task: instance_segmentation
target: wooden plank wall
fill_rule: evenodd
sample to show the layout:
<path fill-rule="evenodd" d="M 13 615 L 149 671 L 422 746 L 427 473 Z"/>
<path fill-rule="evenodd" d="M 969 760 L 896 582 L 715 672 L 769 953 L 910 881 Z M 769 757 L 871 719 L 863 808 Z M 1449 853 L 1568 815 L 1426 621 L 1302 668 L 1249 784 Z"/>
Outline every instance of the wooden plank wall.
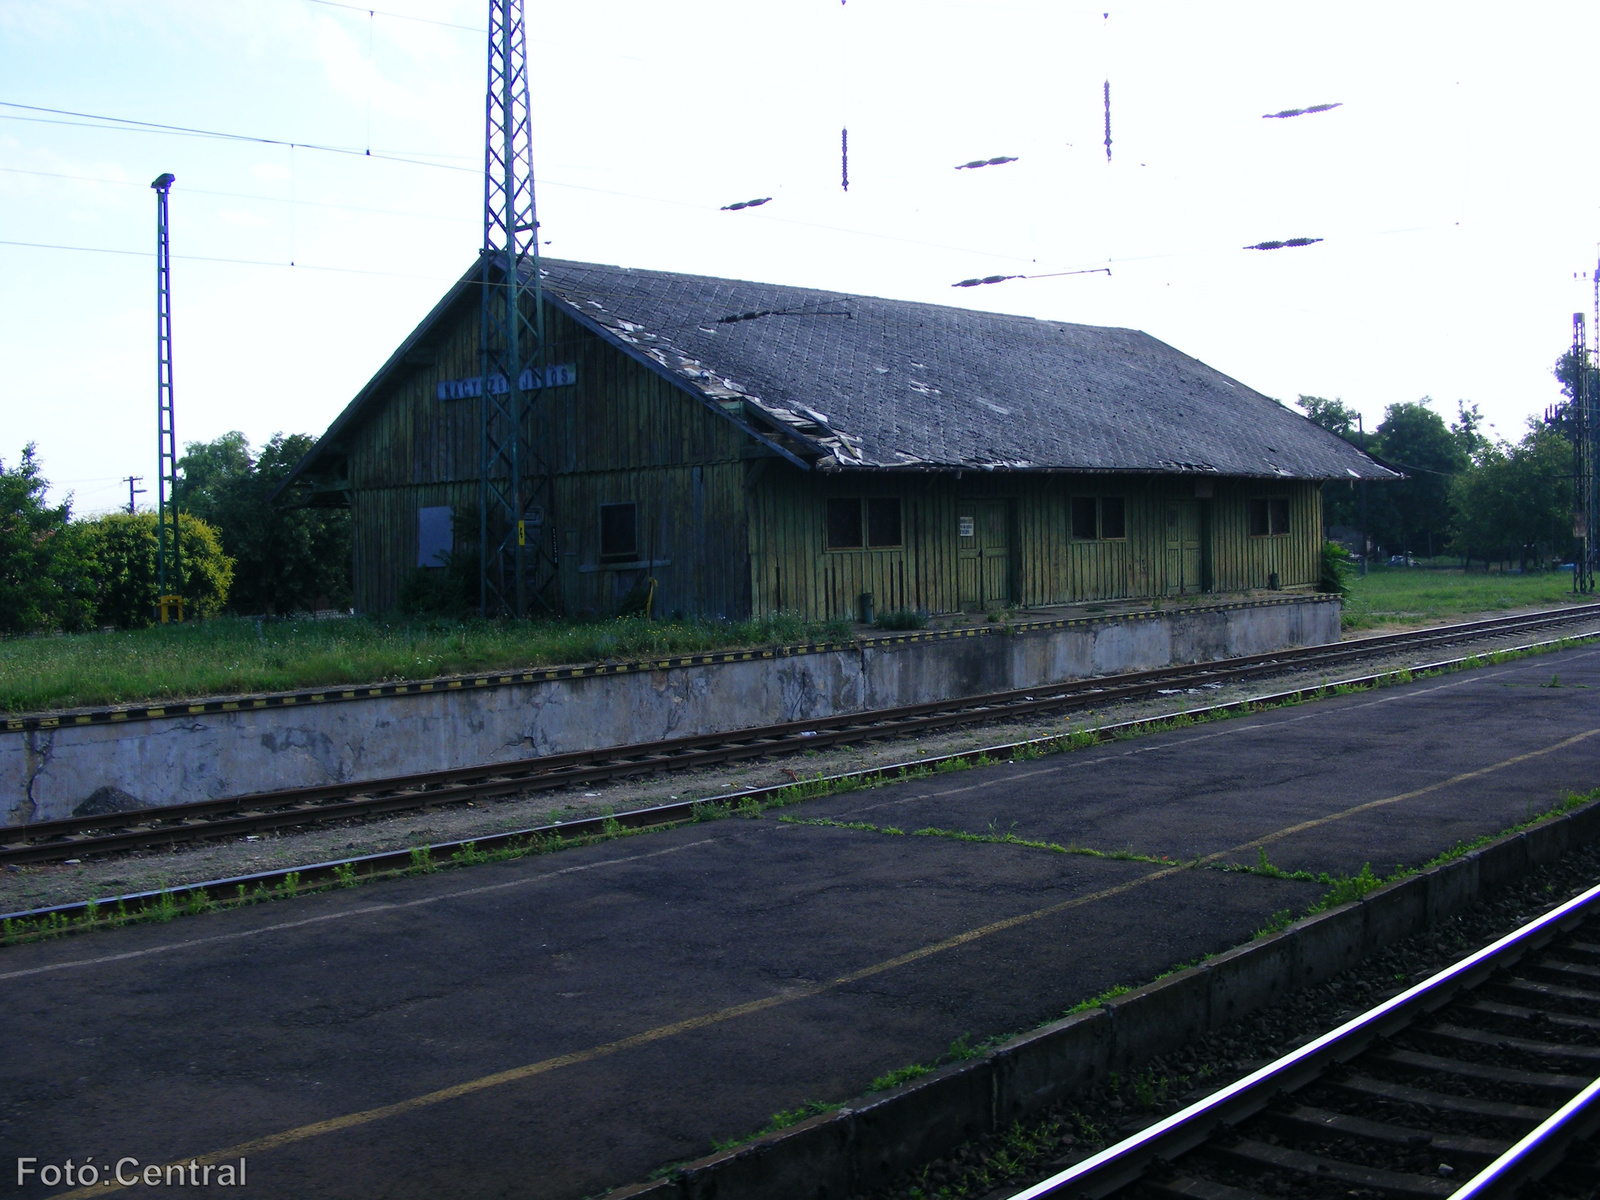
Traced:
<path fill-rule="evenodd" d="M 576 363 L 578 384 L 545 391 L 538 429 L 555 475 L 553 514 L 559 541 L 559 590 L 568 612 L 610 612 L 643 570 L 620 571 L 597 564 L 600 503 L 637 503 L 641 554 L 658 560 L 656 610 L 736 617 L 749 610 L 743 433 L 706 406 L 547 305 L 547 364 Z M 478 369 L 478 317 L 476 305 L 464 305 L 435 338 L 431 362 L 419 362 L 352 436 L 350 449 L 356 602 L 364 612 L 393 608 L 404 578 L 416 568 L 417 508 L 436 504 L 475 509 L 479 498 L 481 400 L 438 401 L 438 380 L 470 378 Z"/>
<path fill-rule="evenodd" d="M 1319 483 L 1305 481 L 1219 480 L 1211 510 L 1211 572 L 1214 590 L 1231 591 L 1267 587 L 1271 573 L 1277 572 L 1284 587 L 1315 584 L 1320 577 L 1322 534 L 1321 492 Z M 1288 497 L 1291 529 L 1287 535 L 1250 536 L 1247 504 L 1251 498 Z"/>
<path fill-rule="evenodd" d="M 914 475 L 869 472 L 811 476 L 786 466 L 775 466 L 753 490 L 750 515 L 753 611 L 759 614 L 787 611 L 822 617 L 852 615 L 860 592 L 872 592 L 878 612 L 907 608 L 937 613 L 960 611 L 957 516 L 984 499 L 1005 499 L 1011 504 L 1015 599 L 1026 606 L 1162 596 L 1167 586 L 1165 505 L 1168 499 L 1194 499 L 1196 486 L 1191 478 L 1014 474 Z M 1209 522 L 1207 542 L 1214 591 L 1265 588 L 1275 570 L 1283 588 L 1316 583 L 1320 564 L 1320 494 L 1315 483 L 1215 480 L 1213 498 L 1199 502 Z M 827 550 L 824 505 L 828 497 L 896 496 L 901 498 L 904 546 L 898 549 Z M 1121 495 L 1126 500 L 1126 539 L 1081 542 L 1070 537 L 1070 501 L 1073 496 Z M 1289 496 L 1292 530 L 1287 536 L 1251 537 L 1248 533 L 1248 500 L 1254 497 Z"/>
<path fill-rule="evenodd" d="M 636 503 L 641 557 L 658 561 L 655 611 L 737 617 L 786 611 L 818 617 L 854 614 L 859 593 L 873 592 L 879 612 L 902 608 L 948 613 L 960 609 L 957 516 L 984 499 L 1008 503 L 1014 600 L 1028 606 L 1158 596 L 1166 592 L 1165 501 L 1196 496 L 1193 478 L 981 473 L 805 472 L 777 459 L 751 459 L 754 444 L 717 413 L 554 309 L 547 309 L 548 363 L 576 363 L 578 384 L 544 392 L 541 428 L 556 478 L 553 508 L 562 602 L 569 613 L 609 612 L 644 571 L 598 564 L 599 505 Z M 391 608 L 416 560 L 417 508 L 437 504 L 472 510 L 478 502 L 480 400 L 438 401 L 438 380 L 471 378 L 478 369 L 477 305 L 464 302 L 350 439 L 355 596 L 365 612 Z M 1211 586 L 1223 592 L 1266 587 L 1272 572 L 1286 588 L 1316 582 L 1321 538 L 1320 491 L 1315 483 L 1215 479 L 1213 497 L 1201 501 Z M 903 548 L 829 551 L 825 548 L 825 500 L 831 496 L 896 496 L 902 500 Z M 1120 495 L 1126 499 L 1127 539 L 1084 543 L 1070 538 L 1070 499 L 1082 495 Z M 1290 498 L 1291 533 L 1251 538 L 1247 501 L 1272 495 Z"/>

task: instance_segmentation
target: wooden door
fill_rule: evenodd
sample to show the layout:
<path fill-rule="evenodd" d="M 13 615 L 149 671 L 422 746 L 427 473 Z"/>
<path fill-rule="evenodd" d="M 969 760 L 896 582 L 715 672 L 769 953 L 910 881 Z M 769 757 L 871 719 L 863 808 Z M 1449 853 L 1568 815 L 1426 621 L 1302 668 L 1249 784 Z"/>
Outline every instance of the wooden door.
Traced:
<path fill-rule="evenodd" d="M 1166 593 L 1172 595 L 1197 593 L 1203 590 L 1203 562 L 1200 507 L 1198 501 L 1168 501 L 1165 512 L 1166 546 Z"/>
<path fill-rule="evenodd" d="M 1010 601 L 1010 554 L 1008 508 L 1004 500 L 961 503 L 957 510 L 959 597 L 961 608 L 970 610 L 1007 605 Z"/>

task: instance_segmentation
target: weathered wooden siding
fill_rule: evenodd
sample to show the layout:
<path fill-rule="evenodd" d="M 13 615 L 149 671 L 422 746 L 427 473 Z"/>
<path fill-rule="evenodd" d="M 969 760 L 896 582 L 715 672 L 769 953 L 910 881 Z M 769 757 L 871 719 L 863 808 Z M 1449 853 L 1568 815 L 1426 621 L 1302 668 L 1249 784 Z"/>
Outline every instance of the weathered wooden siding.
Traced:
<path fill-rule="evenodd" d="M 1211 561 L 1213 590 L 1232 591 L 1268 587 L 1271 574 L 1277 572 L 1281 587 L 1312 585 L 1319 580 L 1322 533 L 1320 485 L 1310 481 L 1218 481 L 1211 511 Z M 1282 535 L 1253 536 L 1249 533 L 1248 504 L 1249 499 L 1283 497 L 1289 500 L 1290 533 Z"/>
<path fill-rule="evenodd" d="M 1197 500 L 1193 478 L 1048 475 L 940 475 L 852 472 L 818 476 L 775 465 L 752 490 L 750 523 L 752 607 L 757 614 L 791 611 L 819 617 L 850 616 L 862 592 L 872 592 L 879 612 L 904 608 L 940 613 L 975 607 L 961 584 L 959 517 L 995 500 L 1006 503 L 1010 517 L 1011 601 L 1027 606 L 1160 596 L 1177 591 L 1178 581 L 1169 577 L 1166 510 L 1170 502 L 1193 503 L 1199 509 L 1205 591 L 1266 588 L 1274 571 L 1282 588 L 1314 584 L 1319 572 L 1320 514 L 1317 485 L 1216 480 L 1213 497 Z M 828 498 L 892 496 L 902 501 L 903 547 L 892 549 L 828 550 L 824 515 Z M 1073 497 L 1122 496 L 1126 506 L 1126 538 L 1088 541 L 1071 537 L 1070 504 Z M 1258 538 L 1248 534 L 1248 500 L 1274 496 L 1289 498 L 1291 533 Z"/>
<path fill-rule="evenodd" d="M 749 608 L 743 449 L 746 438 L 737 428 L 692 397 L 555 310 L 547 310 L 547 364 L 576 363 L 577 384 L 544 391 L 535 427 L 555 477 L 551 525 L 557 537 L 560 596 L 568 612 L 610 612 L 651 562 L 658 582 L 655 610 L 742 616 Z M 441 504 L 475 512 L 479 499 L 481 400 L 438 401 L 435 386 L 440 380 L 469 378 L 479 370 L 477 307 L 468 305 L 445 322 L 431 347 L 350 439 L 349 460 L 354 540 L 354 586 L 358 607 L 373 612 L 392 607 L 417 559 L 417 508 Z M 639 566 L 598 563 L 599 506 L 606 502 L 638 505 Z"/>
<path fill-rule="evenodd" d="M 547 311 L 548 364 L 575 363 L 578 383 L 544 391 L 536 428 L 555 477 L 551 521 L 544 533 L 557 547 L 559 599 L 567 612 L 610 612 L 646 572 L 658 580 L 655 610 L 732 617 L 788 611 L 815 617 L 853 615 L 860 593 L 871 592 L 879 611 L 909 608 L 940 613 L 1007 604 L 1042 605 L 1267 587 L 1274 572 L 1283 588 L 1313 584 L 1320 568 L 1320 493 L 1316 483 L 1213 479 L 1203 499 L 1193 477 L 995 473 L 808 472 L 768 456 L 731 421 L 554 309 Z M 465 301 L 412 356 L 412 365 L 348 439 L 356 601 L 366 612 L 392 608 L 417 560 L 417 509 L 447 504 L 459 513 L 477 510 L 481 401 L 436 399 L 438 380 L 471 378 L 478 371 L 478 311 Z M 901 501 L 903 543 L 898 548 L 826 549 L 825 515 L 828 497 L 895 497 Z M 1070 535 L 1073 496 L 1120 496 L 1125 500 L 1126 538 L 1080 542 Z M 627 564 L 599 562 L 599 509 L 610 503 L 636 504 L 639 556 Z M 1251 537 L 1248 502 L 1278 496 L 1289 500 L 1290 532 Z M 1196 530 L 1191 558 L 1169 548 L 1169 516 L 1176 503 Z M 1004 533 L 1005 552 L 983 554 L 984 536 L 961 539 L 958 524 L 963 514 Z"/>

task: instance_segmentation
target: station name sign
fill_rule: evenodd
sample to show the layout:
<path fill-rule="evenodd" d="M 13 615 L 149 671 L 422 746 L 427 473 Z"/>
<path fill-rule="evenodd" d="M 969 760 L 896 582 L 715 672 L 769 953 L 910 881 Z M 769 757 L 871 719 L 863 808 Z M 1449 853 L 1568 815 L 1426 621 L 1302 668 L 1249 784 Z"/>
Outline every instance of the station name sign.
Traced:
<path fill-rule="evenodd" d="M 437 399 L 441 401 L 475 398 L 482 395 L 484 379 L 481 375 L 467 378 L 441 381 L 437 384 Z M 542 379 L 537 386 L 545 388 L 573 385 L 577 382 L 576 364 L 570 363 L 544 367 L 541 373 Z M 506 377 L 498 372 L 488 378 L 490 393 L 497 395 L 507 393 Z M 519 378 L 519 390 L 530 391 L 536 387 L 532 367 L 523 370 Z"/>

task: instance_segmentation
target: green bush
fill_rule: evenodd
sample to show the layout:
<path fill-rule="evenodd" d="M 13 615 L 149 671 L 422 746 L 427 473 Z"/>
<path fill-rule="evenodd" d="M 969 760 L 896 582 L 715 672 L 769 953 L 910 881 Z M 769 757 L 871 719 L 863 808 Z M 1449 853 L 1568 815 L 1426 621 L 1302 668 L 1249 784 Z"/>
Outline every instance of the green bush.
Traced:
<path fill-rule="evenodd" d="M 897 631 L 922 629 L 928 625 L 929 617 L 927 613 L 917 610 L 905 609 L 879 613 L 874 625 L 879 629 Z"/>
<path fill-rule="evenodd" d="M 1337 542 L 1325 541 L 1322 547 L 1318 591 L 1342 597 L 1348 594 L 1352 563 L 1351 556 L 1345 548 Z"/>
<path fill-rule="evenodd" d="M 92 546 L 96 581 L 95 623 L 129 629 L 150 626 L 159 595 L 155 513 L 130 514 L 117 512 L 78 524 Z M 184 597 L 186 619 L 216 616 L 226 604 L 235 562 L 224 554 L 216 530 L 195 516 L 183 515 L 178 518 L 181 580 L 176 593 Z"/>

